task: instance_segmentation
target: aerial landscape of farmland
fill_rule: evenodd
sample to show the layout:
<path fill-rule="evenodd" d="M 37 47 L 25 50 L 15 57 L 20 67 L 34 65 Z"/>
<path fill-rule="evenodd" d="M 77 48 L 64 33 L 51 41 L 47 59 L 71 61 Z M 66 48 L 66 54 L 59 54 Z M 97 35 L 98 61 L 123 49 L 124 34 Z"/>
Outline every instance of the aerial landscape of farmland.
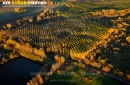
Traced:
<path fill-rule="evenodd" d="M 1 0 L 0 5 L 0 85 L 63 85 L 124 85 L 130 85 L 130 4 L 130 0 L 68 0 L 30 0 L 30 2 L 36 2 L 40 3 L 44 1 L 47 3 L 43 5 L 39 5 L 42 7 L 14 7 L 13 8 L 14 4 L 10 5 L 13 7 L 5 7 L 3 4 L 5 0 Z M 23 1 L 27 3 L 26 0 L 11 0 L 16 2 Z M 22 3 L 17 5 L 22 6 Z"/>

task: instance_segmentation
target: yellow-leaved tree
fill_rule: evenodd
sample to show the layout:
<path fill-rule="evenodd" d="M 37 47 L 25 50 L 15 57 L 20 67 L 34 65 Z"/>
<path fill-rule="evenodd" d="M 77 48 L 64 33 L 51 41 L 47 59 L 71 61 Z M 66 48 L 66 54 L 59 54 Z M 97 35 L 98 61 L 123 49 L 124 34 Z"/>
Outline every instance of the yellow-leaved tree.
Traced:
<path fill-rule="evenodd" d="M 130 36 L 127 36 L 126 39 L 128 42 L 129 44 L 130 42 Z"/>

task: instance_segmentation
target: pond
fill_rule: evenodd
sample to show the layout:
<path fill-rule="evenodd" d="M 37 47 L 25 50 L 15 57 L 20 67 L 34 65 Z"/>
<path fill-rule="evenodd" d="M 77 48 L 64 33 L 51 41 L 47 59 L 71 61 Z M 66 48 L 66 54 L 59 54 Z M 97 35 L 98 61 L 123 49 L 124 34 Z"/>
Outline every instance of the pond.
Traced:
<path fill-rule="evenodd" d="M 2 65 L 0 65 L 0 85 L 26 85 L 27 82 L 34 77 L 34 75 L 30 75 L 31 72 L 39 72 L 42 67 L 43 66 L 39 64 L 24 58 L 20 57 L 19 58 L 11 60 L 6 63 Z"/>

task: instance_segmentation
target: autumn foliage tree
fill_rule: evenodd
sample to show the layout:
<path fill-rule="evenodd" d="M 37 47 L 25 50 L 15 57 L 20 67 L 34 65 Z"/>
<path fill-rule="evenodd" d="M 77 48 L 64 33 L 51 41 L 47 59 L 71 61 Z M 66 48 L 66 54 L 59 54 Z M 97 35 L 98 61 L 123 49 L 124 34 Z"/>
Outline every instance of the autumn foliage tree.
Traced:
<path fill-rule="evenodd" d="M 130 36 L 127 36 L 126 39 L 128 42 L 129 44 L 130 42 Z"/>
<path fill-rule="evenodd" d="M 27 85 L 42 85 L 44 83 L 41 75 L 39 74 L 37 74 L 35 78 L 34 76 L 28 83 L 27 81 Z"/>
<path fill-rule="evenodd" d="M 60 64 L 63 64 L 65 60 L 65 59 L 62 55 L 61 57 L 57 55 L 54 57 L 56 62 Z"/>
<path fill-rule="evenodd" d="M 7 27 L 8 29 L 12 27 L 12 24 L 10 23 L 6 25 L 8 26 Z"/>
<path fill-rule="evenodd" d="M 130 82 L 130 74 L 126 74 L 127 81 L 128 79 Z"/>

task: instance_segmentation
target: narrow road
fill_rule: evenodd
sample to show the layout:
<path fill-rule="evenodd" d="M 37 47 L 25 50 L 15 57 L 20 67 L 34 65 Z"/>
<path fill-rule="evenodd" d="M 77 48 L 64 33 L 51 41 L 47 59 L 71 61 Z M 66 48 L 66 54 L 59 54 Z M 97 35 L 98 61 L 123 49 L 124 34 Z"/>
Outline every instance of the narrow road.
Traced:
<path fill-rule="evenodd" d="M 106 76 L 110 77 L 124 83 L 127 85 L 130 85 L 130 82 L 124 80 L 118 77 L 114 76 L 109 73 L 107 73 L 103 71 L 102 70 L 95 67 L 89 66 L 87 66 L 87 69 L 93 69 L 97 71 L 98 71 Z"/>

